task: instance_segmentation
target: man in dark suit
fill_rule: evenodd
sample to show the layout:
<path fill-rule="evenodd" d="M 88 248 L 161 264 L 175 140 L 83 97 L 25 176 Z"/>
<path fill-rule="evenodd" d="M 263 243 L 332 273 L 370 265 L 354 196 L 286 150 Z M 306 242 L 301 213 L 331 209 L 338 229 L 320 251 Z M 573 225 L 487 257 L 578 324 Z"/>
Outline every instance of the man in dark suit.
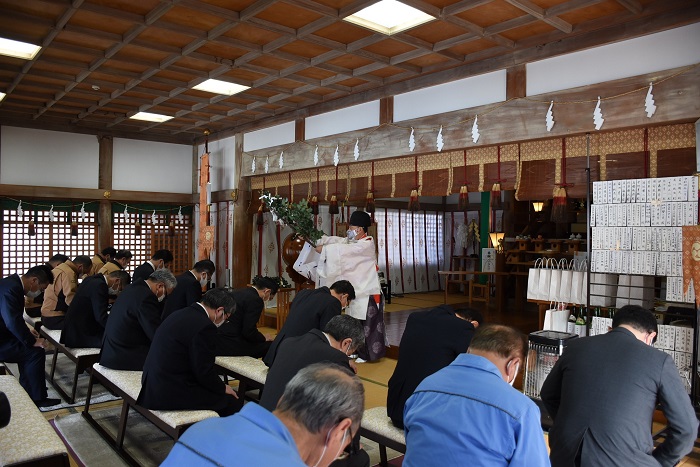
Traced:
<path fill-rule="evenodd" d="M 685 455 L 691 451 L 697 435 L 698 421 L 677 369 L 670 355 L 651 347 L 657 333 L 657 324 L 654 314 L 640 306 L 628 305 L 619 309 L 613 319 L 613 329 L 608 333 L 570 342 L 543 384 L 541 391 L 542 402 L 555 422 L 549 433 L 550 457 L 553 467 L 564 466 L 673 466 Z M 655 448 L 651 433 L 652 417 L 658 402 L 668 421 L 667 434 L 664 441 Z"/>
<path fill-rule="evenodd" d="M 335 363 L 345 368 L 350 368 L 348 355 L 354 353 L 356 349 L 364 345 L 365 339 L 364 329 L 361 321 L 348 315 L 339 315 L 331 319 L 325 327 L 323 332 L 314 329 L 301 336 L 287 338 L 280 345 L 280 351 L 268 373 L 263 393 L 259 404 L 268 410 L 273 411 L 282 395 L 287 384 L 298 372 L 312 364 L 326 362 Z M 335 466 L 369 466 L 369 458 L 367 453 L 359 448 L 359 435 L 351 442 L 354 447 L 350 452 L 353 452 L 345 462 L 331 464 Z"/>
<path fill-rule="evenodd" d="M 348 280 L 341 280 L 332 284 L 330 288 L 322 287 L 315 289 L 304 289 L 297 294 L 291 305 L 287 319 L 263 360 L 265 364 L 269 367 L 273 364 L 278 348 L 284 338 L 300 336 L 313 329 L 323 330 L 330 319 L 341 314 L 342 310 L 355 298 L 354 288 Z"/>
<path fill-rule="evenodd" d="M 134 282 L 123 291 L 112 306 L 110 316 L 107 321 L 100 359 L 100 364 L 111 369 L 141 371 L 157 328 L 160 324 L 160 311 L 158 305 L 176 286 L 176 279 L 168 269 L 159 269 L 151 274 L 147 280 Z"/>
<path fill-rule="evenodd" d="M 157 330 L 143 368 L 142 387 L 137 402 L 144 407 L 155 410 L 215 410 L 223 417 L 238 412 L 244 403 L 229 385 L 223 382 L 215 370 L 215 348 L 216 328 L 221 324 L 235 311 L 236 303 L 230 292 L 222 288 L 215 288 L 207 292 L 202 299 L 186 308 L 175 311 Z"/>
<path fill-rule="evenodd" d="M 217 355 L 234 356 L 250 356 L 256 358 L 262 358 L 267 352 L 273 339 L 273 335 L 263 335 L 257 328 L 257 323 L 264 309 L 264 303 L 272 299 L 278 290 L 279 286 L 277 282 L 267 276 L 255 280 L 252 287 L 237 289 L 232 292 L 237 304 L 236 313 L 219 328 L 217 336 Z"/>
<path fill-rule="evenodd" d="M 410 313 L 400 343 L 398 361 L 394 372 L 388 383 L 387 406 L 388 415 L 396 427 L 403 428 L 403 415 L 405 403 L 419 385 L 426 377 L 451 364 L 458 355 L 467 351 L 475 330 L 484 321 L 481 312 L 463 307 L 455 311 L 447 305 L 441 305 L 431 310 Z"/>
<path fill-rule="evenodd" d="M 50 267 L 42 265 L 30 268 L 23 276 L 13 274 L 0 280 L 0 338 L 0 361 L 9 362 L 18 364 L 20 375 L 19 382 L 38 407 L 48 407 L 60 403 L 60 399 L 48 399 L 44 375 L 46 341 L 26 325 L 23 316 L 25 294 L 29 298 L 35 298 L 53 282 L 53 275 Z"/>
<path fill-rule="evenodd" d="M 97 348 L 101 347 L 108 316 L 109 295 L 117 296 L 125 287 L 131 283 L 131 279 L 128 273 L 124 271 L 116 271 L 106 276 L 98 274 L 86 278 L 80 285 L 66 313 L 63 330 L 59 341 L 69 347 L 78 348 Z"/>
<path fill-rule="evenodd" d="M 214 263 L 210 260 L 206 259 L 196 263 L 192 269 L 176 277 L 177 282 L 177 286 L 165 303 L 164 310 L 161 318 L 164 320 L 175 311 L 189 306 L 201 300 L 202 296 L 202 289 L 213 276 L 216 270 Z"/>
<path fill-rule="evenodd" d="M 168 249 L 163 249 L 155 251 L 150 260 L 145 262 L 134 270 L 132 277 L 133 282 L 137 282 L 140 280 L 146 280 L 155 270 L 162 269 L 167 269 L 173 261 L 173 255 Z"/>

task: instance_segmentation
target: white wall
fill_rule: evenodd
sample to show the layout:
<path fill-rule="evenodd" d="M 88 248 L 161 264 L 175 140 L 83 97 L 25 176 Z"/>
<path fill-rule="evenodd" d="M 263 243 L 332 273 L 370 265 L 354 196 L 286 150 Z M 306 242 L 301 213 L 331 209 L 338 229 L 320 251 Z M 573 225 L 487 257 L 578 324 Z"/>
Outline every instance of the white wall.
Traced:
<path fill-rule="evenodd" d="M 210 163 L 210 180 L 212 184 L 212 191 L 229 190 L 236 188 L 235 175 L 235 137 L 231 137 L 209 143 Z M 204 145 L 199 145 L 197 149 L 198 157 L 204 153 Z"/>
<path fill-rule="evenodd" d="M 291 143 L 295 141 L 295 122 L 291 121 L 286 123 L 250 132 L 244 134 L 243 151 L 251 151 Z"/>
<path fill-rule="evenodd" d="M 376 126 L 379 124 L 379 114 L 380 104 L 378 100 L 306 118 L 305 125 L 305 136 L 307 140 L 351 131 Z"/>
<path fill-rule="evenodd" d="M 501 70 L 484 74 L 401 94 L 394 97 L 394 121 L 396 122 L 463 109 L 504 101 L 506 97 L 506 70 Z"/>
<path fill-rule="evenodd" d="M 112 183 L 114 190 L 125 190 L 155 192 L 192 193 L 192 176 L 193 172 L 192 155 L 192 147 L 188 145 L 183 145 L 114 138 Z"/>
<path fill-rule="evenodd" d="M 3 126 L 0 130 L 0 183 L 6 184 L 83 188 L 98 189 L 99 153 L 99 144 L 96 136 Z"/>
<path fill-rule="evenodd" d="M 642 37 L 572 53 L 527 64 L 527 96 L 535 95 L 623 78 L 689 65 L 700 62 L 700 22 L 690 25 Z"/>

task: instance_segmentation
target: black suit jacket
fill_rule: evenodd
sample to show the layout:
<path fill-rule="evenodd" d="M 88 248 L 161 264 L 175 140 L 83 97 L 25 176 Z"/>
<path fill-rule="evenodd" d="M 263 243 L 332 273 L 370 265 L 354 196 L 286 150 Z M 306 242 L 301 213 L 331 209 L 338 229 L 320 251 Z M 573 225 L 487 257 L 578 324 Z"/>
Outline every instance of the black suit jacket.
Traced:
<path fill-rule="evenodd" d="M 295 376 L 298 371 L 314 363 L 331 362 L 350 368 L 347 356 L 342 352 L 332 347 L 324 334 L 320 331 L 314 329 L 301 336 L 285 339 L 280 345 L 280 352 L 268 373 L 263 393 L 259 404 L 270 411 L 275 409 L 287 383 Z"/>
<path fill-rule="evenodd" d="M 177 285 L 171 294 L 170 293 L 165 301 L 163 313 L 161 318 L 163 320 L 177 310 L 188 307 L 193 304 L 199 302 L 202 298 L 202 287 L 200 283 L 189 270 L 177 277 Z"/>
<path fill-rule="evenodd" d="M 2 318 L 0 321 L 0 359 L 5 351 L 9 353 L 31 347 L 36 343 L 36 338 L 30 332 L 23 318 L 24 300 L 24 290 L 20 277 L 15 273 L 0 280 L 0 315 Z"/>
<path fill-rule="evenodd" d="M 341 314 L 342 310 L 340 301 L 332 296 L 329 287 L 321 287 L 317 289 L 304 289 L 297 294 L 292 303 L 286 321 L 276 337 L 263 361 L 269 367 L 273 364 L 278 348 L 283 339 L 302 335 L 313 329 L 323 330 L 330 319 Z"/>
<path fill-rule="evenodd" d="M 108 288 L 105 278 L 102 274 L 97 274 L 87 278 L 80 284 L 74 297 L 66 313 L 60 342 L 69 347 L 88 347 L 97 348 L 101 346 L 108 316 Z"/>
<path fill-rule="evenodd" d="M 423 379 L 452 363 L 458 355 L 467 351 L 475 329 L 471 323 L 457 317 L 449 306 L 443 305 L 430 310 L 410 313 L 400 344 L 398 361 L 394 372 L 388 383 L 387 412 L 393 423 L 398 427 L 403 427 L 403 414 L 405 403 Z"/>
<path fill-rule="evenodd" d="M 106 326 L 100 361 L 102 365 L 112 369 L 141 371 L 156 330 L 160 323 L 160 312 L 155 294 L 150 289 L 145 281 L 138 281 L 125 288 L 114 303 Z"/>
<path fill-rule="evenodd" d="M 247 343 L 261 343 L 266 341 L 265 336 L 257 330 L 257 323 L 264 308 L 264 302 L 254 287 L 244 287 L 246 288 L 235 289 L 232 293 L 237 305 L 236 310 L 227 321 L 218 328 L 217 341 L 217 355 L 226 355 L 233 354 L 242 346 L 246 346 Z"/>
<path fill-rule="evenodd" d="M 225 393 L 225 385 L 215 370 L 215 346 L 216 328 L 207 315 L 203 307 L 196 303 L 188 307 L 175 311 L 157 330 L 143 368 L 142 387 L 137 402 L 147 408 L 157 410 L 220 410 L 226 407 L 228 397 Z"/>
<path fill-rule="evenodd" d="M 136 268 L 132 276 L 132 283 L 140 280 L 144 280 L 148 279 L 155 270 L 149 262 L 145 262 Z"/>
<path fill-rule="evenodd" d="M 646 345 L 626 329 L 618 327 L 606 334 L 575 340 L 569 343 L 542 386 L 540 398 L 555 422 L 549 432 L 550 456 L 553 467 L 572 466 L 580 449 L 581 466 L 673 466 L 686 454 L 692 450 L 697 434 L 698 421 L 673 360 L 670 355 Z M 650 426 L 658 402 L 668 420 L 668 434 L 664 442 L 654 448 Z"/>

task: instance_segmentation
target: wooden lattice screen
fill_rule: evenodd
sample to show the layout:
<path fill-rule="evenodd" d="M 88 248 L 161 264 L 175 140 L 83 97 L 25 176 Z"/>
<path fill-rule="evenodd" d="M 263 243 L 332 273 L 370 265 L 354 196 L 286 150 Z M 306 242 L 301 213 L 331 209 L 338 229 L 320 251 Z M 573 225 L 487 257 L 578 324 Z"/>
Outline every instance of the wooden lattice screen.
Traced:
<path fill-rule="evenodd" d="M 71 259 L 79 255 L 93 255 L 96 249 L 97 227 L 95 212 L 85 212 L 86 219 L 82 221 L 78 212 L 72 212 L 72 219 L 76 220 L 78 225 L 78 236 L 74 237 L 70 235 L 70 229 L 67 212 L 54 211 L 55 222 L 50 222 L 49 210 L 25 211 L 22 217 L 18 217 L 16 209 L 4 209 L 2 217 L 2 277 L 15 273 L 21 274 L 33 266 L 46 263 L 51 256 L 58 253 L 67 255 Z M 31 218 L 35 219 L 36 236 L 28 236 L 28 224 Z"/>
<path fill-rule="evenodd" d="M 114 248 L 119 249 L 129 249 L 133 255 L 130 266 L 127 270 L 131 273 L 136 267 L 149 259 L 154 252 L 160 249 L 168 249 L 173 253 L 174 259 L 172 267 L 172 272 L 177 275 L 191 268 L 192 264 L 192 250 L 191 219 L 189 214 L 183 214 L 183 223 L 175 222 L 175 233 L 172 237 L 168 235 L 168 224 L 171 215 L 156 213 L 156 223 L 152 224 L 151 213 L 129 213 L 127 218 L 123 212 L 116 212 L 113 217 L 114 233 Z M 142 228 L 141 235 L 136 235 L 135 226 L 137 221 L 140 221 Z"/>

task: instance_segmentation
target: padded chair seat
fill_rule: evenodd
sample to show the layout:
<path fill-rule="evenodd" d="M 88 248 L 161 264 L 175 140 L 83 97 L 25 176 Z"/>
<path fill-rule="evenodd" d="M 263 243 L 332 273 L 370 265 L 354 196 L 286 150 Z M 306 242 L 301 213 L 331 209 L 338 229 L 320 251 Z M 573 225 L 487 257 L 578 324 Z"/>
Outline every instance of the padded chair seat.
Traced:
<path fill-rule="evenodd" d="M 184 425 L 189 425 L 205 419 L 219 416 L 216 412 L 209 410 L 170 411 L 150 410 L 157 417 L 173 428 Z"/>
<path fill-rule="evenodd" d="M 237 357 L 223 356 L 217 356 L 215 363 L 218 365 L 244 377 L 248 378 L 261 384 L 265 383 L 268 371 L 267 367 L 260 359 L 256 359 L 248 356 Z"/>
<path fill-rule="evenodd" d="M 364 411 L 361 424 L 362 428 L 382 436 L 398 443 L 405 445 L 405 436 L 403 430 L 394 426 L 388 416 L 387 417 L 386 407 L 375 407 Z"/>
<path fill-rule="evenodd" d="M 136 400 L 141 389 L 142 372 L 140 371 L 116 370 L 110 369 L 99 364 L 100 363 L 95 363 L 92 368 L 118 387 L 134 400 Z"/>
<path fill-rule="evenodd" d="M 66 447 L 48 422 L 15 377 L 8 375 L 0 375 L 0 391 L 5 393 L 9 401 L 12 412 L 10 423 L 7 427 L 0 429 L 0 465 L 8 465 L 31 461 L 57 455 L 67 455 Z"/>
<path fill-rule="evenodd" d="M 28 315 L 25 310 L 25 312 L 23 312 L 23 317 L 26 323 L 30 325 L 33 329 L 37 325 L 35 324 L 41 321 L 41 317 L 37 317 L 35 318 Z"/>
<path fill-rule="evenodd" d="M 52 340 L 74 356 L 77 357 L 81 357 L 91 355 L 98 355 L 100 352 L 100 348 L 69 348 L 62 344 L 60 344 L 61 330 L 52 330 L 42 326 L 41 328 L 42 332 L 49 336 L 51 340 Z"/>

